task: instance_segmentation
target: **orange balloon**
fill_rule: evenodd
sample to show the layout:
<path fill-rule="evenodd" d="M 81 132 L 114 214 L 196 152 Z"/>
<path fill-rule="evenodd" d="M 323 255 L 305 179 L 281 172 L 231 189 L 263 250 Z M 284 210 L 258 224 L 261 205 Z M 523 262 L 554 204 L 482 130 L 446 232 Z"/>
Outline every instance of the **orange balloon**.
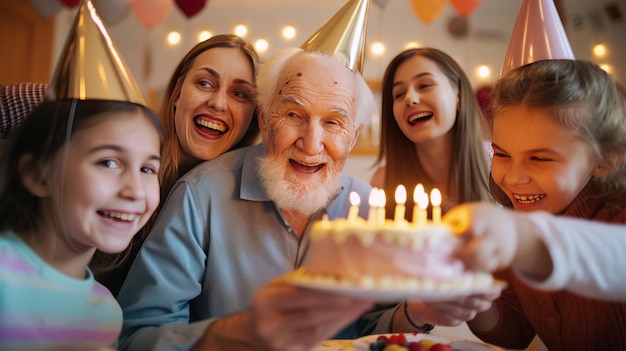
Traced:
<path fill-rule="evenodd" d="M 475 9 L 479 6 L 482 1 L 483 0 L 450 0 L 451 4 L 458 14 L 459 14 L 464 17 L 468 16 L 475 11 Z"/>
<path fill-rule="evenodd" d="M 164 21 L 169 15 L 171 11 L 173 3 L 172 0 L 132 0 L 131 6 L 137 18 L 140 22 L 143 25 L 148 29 L 153 29 Z"/>
<path fill-rule="evenodd" d="M 419 19 L 428 24 L 437 19 L 441 14 L 445 8 L 446 0 L 412 0 L 411 3 L 413 10 L 418 18 Z"/>

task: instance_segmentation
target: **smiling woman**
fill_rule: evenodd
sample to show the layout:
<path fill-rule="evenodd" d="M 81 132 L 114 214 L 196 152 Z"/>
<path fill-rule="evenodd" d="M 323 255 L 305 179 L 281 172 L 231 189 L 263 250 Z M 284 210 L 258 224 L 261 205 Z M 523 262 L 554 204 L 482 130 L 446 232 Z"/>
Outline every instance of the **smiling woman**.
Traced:
<path fill-rule="evenodd" d="M 171 77 L 163 96 L 160 112 L 160 117 L 164 131 L 165 141 L 159 175 L 161 180 L 161 198 L 165 199 L 176 181 L 189 170 L 203 161 L 210 160 L 228 151 L 257 143 L 259 139 L 259 132 L 256 114 L 256 74 L 259 63 L 258 56 L 250 44 L 235 35 L 224 34 L 214 36 L 194 46 L 178 64 Z M 158 214 L 159 208 L 151 220 L 133 242 L 130 256 L 122 265 L 109 272 L 97 272 L 98 279 L 116 295 L 120 288 L 133 261 Z M 94 262 L 110 259 L 98 254 Z"/>

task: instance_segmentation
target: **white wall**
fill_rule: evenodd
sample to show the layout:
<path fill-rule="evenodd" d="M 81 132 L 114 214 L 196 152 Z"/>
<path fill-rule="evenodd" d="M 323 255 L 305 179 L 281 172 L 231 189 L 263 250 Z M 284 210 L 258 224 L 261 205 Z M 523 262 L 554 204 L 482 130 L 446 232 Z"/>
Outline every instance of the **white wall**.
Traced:
<path fill-rule="evenodd" d="M 369 183 L 370 180 L 375 170 L 372 166 L 375 160 L 375 155 L 370 156 L 354 155 L 349 155 L 348 159 L 344 168 L 345 173 Z"/>
<path fill-rule="evenodd" d="M 265 58 L 281 48 L 299 45 L 337 11 L 345 1 L 329 0 L 256 1 L 252 0 L 212 0 L 199 14 L 190 19 L 186 18 L 175 5 L 166 21 L 151 31 L 146 30 L 138 21 L 132 12 L 120 23 L 108 26 L 111 36 L 133 74 L 146 93 L 153 89 L 157 90 L 163 87 L 176 64 L 196 42 L 195 36 L 203 28 L 215 33 L 229 33 L 236 24 L 243 23 L 249 26 L 250 33 L 246 39 L 254 41 L 262 36 L 270 41 L 270 50 L 261 56 Z M 367 54 L 365 62 L 364 76 L 369 79 L 380 79 L 388 62 L 411 40 L 422 46 L 432 46 L 444 50 L 456 59 L 465 70 L 475 87 L 493 82 L 499 73 L 521 0 L 484 0 L 468 19 L 468 35 L 458 39 L 451 35 L 447 25 L 456 14 L 450 3 L 438 19 L 427 25 L 417 19 L 408 0 L 390 0 L 384 10 L 371 2 L 368 31 L 368 44 L 378 40 L 386 43 L 386 53 L 378 58 Z M 575 54 L 578 58 L 591 59 L 591 47 L 598 42 L 606 42 L 609 47 L 609 55 L 601 62 L 610 64 L 621 81 L 626 83 L 626 61 L 620 58 L 626 57 L 626 46 L 622 45 L 623 37 L 626 32 L 626 20 L 611 21 L 604 9 L 608 4 L 615 4 L 621 12 L 622 16 L 626 16 L 626 5 L 624 0 L 561 0 L 565 18 L 564 23 Z M 53 57 L 57 58 L 74 17 L 75 10 L 63 10 L 57 16 L 56 38 Z M 281 27 L 288 24 L 294 25 L 299 32 L 293 42 L 286 42 L 279 38 Z M 165 44 L 165 34 L 172 30 L 178 30 L 183 35 L 183 42 L 177 47 L 170 47 Z M 492 76 L 487 79 L 479 79 L 473 70 L 480 64 L 491 66 Z"/>
<path fill-rule="evenodd" d="M 119 24 L 107 26 L 115 43 L 135 77 L 146 92 L 152 89 L 158 89 L 165 84 L 177 62 L 195 43 L 195 35 L 201 29 L 207 29 L 214 33 L 229 33 L 236 24 L 243 23 L 249 25 L 250 33 L 246 39 L 253 41 L 262 36 L 270 41 L 270 50 L 262 58 L 284 47 L 300 45 L 341 7 L 344 1 L 282 1 L 278 7 L 267 7 L 264 1 L 236 0 L 211 0 L 201 13 L 191 19 L 184 17 L 175 5 L 167 20 L 152 31 L 145 30 L 132 13 Z M 454 39 L 447 29 L 448 20 L 456 14 L 450 4 L 439 18 L 428 26 L 416 18 L 408 0 L 391 0 L 384 10 L 371 2 L 368 30 L 368 44 L 378 39 L 387 44 L 386 53 L 380 57 L 366 56 L 364 76 L 371 79 L 380 79 L 389 60 L 409 41 L 416 41 L 422 46 L 434 46 L 448 52 L 460 62 L 468 72 L 478 63 L 491 65 L 496 75 L 499 71 L 519 5 L 517 1 L 507 0 L 485 0 L 469 19 L 469 35 L 462 39 Z M 64 10 L 58 14 L 54 58 L 58 57 L 76 10 Z M 286 42 L 279 38 L 280 30 L 287 23 L 296 26 L 298 33 L 293 42 Z M 165 44 L 165 34 L 172 30 L 178 30 L 183 36 L 183 42 L 177 47 L 172 48 Z M 470 74 L 475 84 L 483 83 Z"/>
<path fill-rule="evenodd" d="M 191 19 L 187 19 L 174 4 L 171 14 L 165 22 L 151 31 L 146 30 L 132 13 L 120 23 L 108 27 L 109 33 L 128 66 L 146 94 L 152 90 L 162 89 L 178 61 L 196 42 L 194 37 L 199 30 L 206 29 L 214 33 L 229 33 L 236 24 L 243 23 L 249 26 L 250 34 L 246 39 L 253 41 L 260 37 L 268 38 L 271 50 L 260 56 L 264 58 L 285 47 L 299 45 L 339 9 L 344 2 L 336 0 L 257 1 L 253 0 L 212 0 L 200 13 Z M 499 73 L 521 0 L 484 0 L 468 20 L 468 35 L 458 39 L 449 34 L 448 23 L 456 15 L 450 4 L 438 19 L 428 25 L 417 19 L 408 0 L 390 0 L 384 10 L 371 2 L 368 30 L 368 45 L 377 40 L 383 41 L 387 45 L 385 55 L 377 57 L 367 54 L 363 73 L 366 78 L 376 80 L 381 79 L 387 63 L 401 50 L 406 42 L 415 41 L 422 46 L 432 46 L 446 51 L 460 63 L 472 81 L 474 87 L 492 83 Z M 563 21 L 576 57 L 583 59 L 592 59 L 591 49 L 596 43 L 604 42 L 609 48 L 607 57 L 596 62 L 610 64 L 616 77 L 626 85 L 626 45 L 622 44 L 626 29 L 626 19 L 615 21 L 609 18 L 605 6 L 615 3 L 622 16 L 626 16 L 626 5 L 624 0 L 560 0 L 563 10 Z M 57 15 L 54 57 L 58 57 L 74 18 L 75 10 L 64 10 Z M 345 170 L 353 176 L 369 181 L 375 156 L 351 156 Z M 288 24 L 296 26 L 298 33 L 292 43 L 286 42 L 279 38 L 279 29 Z M 165 45 L 165 34 L 172 30 L 178 30 L 183 35 L 183 42 L 175 48 Z M 480 64 L 488 64 L 492 69 L 493 76 L 483 81 L 474 75 L 474 68 Z"/>

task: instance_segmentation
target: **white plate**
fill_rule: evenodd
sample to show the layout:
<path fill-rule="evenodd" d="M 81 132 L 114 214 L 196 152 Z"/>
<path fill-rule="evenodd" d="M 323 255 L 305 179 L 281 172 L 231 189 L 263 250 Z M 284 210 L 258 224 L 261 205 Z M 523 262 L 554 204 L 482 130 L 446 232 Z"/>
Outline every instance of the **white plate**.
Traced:
<path fill-rule="evenodd" d="M 306 279 L 299 275 L 293 275 L 286 278 L 288 283 L 297 286 L 326 291 L 339 294 L 343 294 L 359 298 L 370 299 L 379 302 L 395 302 L 405 300 L 417 300 L 429 302 L 442 301 L 450 301 L 471 295 L 480 294 L 488 294 L 500 292 L 507 284 L 502 281 L 494 281 L 492 285 L 484 288 L 471 288 L 451 290 L 452 289 L 418 290 L 410 290 L 406 291 L 402 290 L 371 287 L 365 288 L 361 286 L 352 286 L 346 283 L 338 284 L 328 281 L 319 281 Z"/>
<path fill-rule="evenodd" d="M 404 333 L 408 343 L 409 342 L 417 342 L 423 340 L 427 340 L 439 343 L 452 344 L 453 350 L 456 351 L 505 351 L 498 347 L 488 344 L 461 339 L 448 338 L 419 333 L 416 334 L 412 333 Z M 369 351 L 369 347 L 371 343 L 375 342 L 380 335 L 370 335 L 354 340 L 353 345 L 354 351 Z M 383 334 L 388 337 L 394 334 Z"/>

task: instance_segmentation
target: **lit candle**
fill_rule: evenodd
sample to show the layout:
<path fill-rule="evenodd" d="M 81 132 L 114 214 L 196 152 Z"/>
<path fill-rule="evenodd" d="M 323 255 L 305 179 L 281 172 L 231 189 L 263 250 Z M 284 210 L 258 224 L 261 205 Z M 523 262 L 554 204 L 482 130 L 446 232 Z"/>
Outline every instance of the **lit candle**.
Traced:
<path fill-rule="evenodd" d="M 394 215 L 394 221 L 396 224 L 400 224 L 404 221 L 405 213 L 405 204 L 407 196 L 406 192 L 406 188 L 402 185 L 398 185 L 395 193 L 395 197 L 396 205 Z"/>
<path fill-rule="evenodd" d="M 426 225 L 427 221 L 427 210 L 429 201 L 428 196 L 425 192 L 422 185 L 418 184 L 419 189 L 417 191 L 416 205 L 417 209 L 417 217 L 414 222 L 418 227 Z"/>
<path fill-rule="evenodd" d="M 417 219 L 419 215 L 419 211 L 418 202 L 420 195 L 418 194 L 423 193 L 424 193 L 424 189 L 422 184 L 418 183 L 415 188 L 413 194 L 413 200 L 414 204 L 413 211 L 412 219 L 414 224 L 415 224 L 417 223 Z"/>
<path fill-rule="evenodd" d="M 377 202 L 378 190 L 377 188 L 373 188 L 370 194 L 368 204 L 369 202 L 369 207 L 368 222 L 371 226 L 376 224 L 377 216 Z"/>
<path fill-rule="evenodd" d="M 358 216 L 360 202 L 360 198 L 358 194 L 358 193 L 354 192 L 354 191 L 350 193 L 350 200 L 351 206 L 349 211 L 347 221 L 348 219 L 348 223 L 354 223 L 356 220 Z"/>
<path fill-rule="evenodd" d="M 432 216 L 433 214 L 433 223 L 438 225 L 441 221 L 441 208 L 440 206 L 442 201 L 442 197 L 440 191 L 436 188 L 434 188 L 431 192 L 431 200 L 433 207 Z"/>
<path fill-rule="evenodd" d="M 385 205 L 386 207 L 386 195 L 384 190 L 382 189 L 378 189 L 377 204 L 378 202 L 378 213 L 377 224 L 381 226 L 385 225 L 386 210 Z"/>

